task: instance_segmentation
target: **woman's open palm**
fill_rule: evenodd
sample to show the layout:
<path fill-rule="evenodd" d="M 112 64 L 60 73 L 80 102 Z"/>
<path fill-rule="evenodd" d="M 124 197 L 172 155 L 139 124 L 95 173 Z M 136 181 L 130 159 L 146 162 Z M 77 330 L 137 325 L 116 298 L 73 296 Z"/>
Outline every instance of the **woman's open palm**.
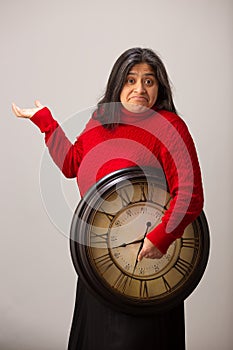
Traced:
<path fill-rule="evenodd" d="M 35 107 L 31 108 L 23 108 L 25 109 L 20 108 L 14 103 L 12 103 L 12 109 L 14 113 L 17 117 L 26 118 L 30 118 L 38 111 L 44 107 L 40 102 L 41 101 L 36 100 L 35 103 Z"/>

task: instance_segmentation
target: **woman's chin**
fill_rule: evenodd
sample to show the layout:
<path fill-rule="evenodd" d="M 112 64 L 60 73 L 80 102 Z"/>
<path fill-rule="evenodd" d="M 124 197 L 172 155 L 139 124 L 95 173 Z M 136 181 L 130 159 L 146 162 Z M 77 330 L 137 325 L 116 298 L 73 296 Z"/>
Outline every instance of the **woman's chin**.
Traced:
<path fill-rule="evenodd" d="M 133 113 L 142 113 L 148 110 L 148 107 L 144 105 L 139 104 L 125 103 L 123 104 L 124 108 Z"/>

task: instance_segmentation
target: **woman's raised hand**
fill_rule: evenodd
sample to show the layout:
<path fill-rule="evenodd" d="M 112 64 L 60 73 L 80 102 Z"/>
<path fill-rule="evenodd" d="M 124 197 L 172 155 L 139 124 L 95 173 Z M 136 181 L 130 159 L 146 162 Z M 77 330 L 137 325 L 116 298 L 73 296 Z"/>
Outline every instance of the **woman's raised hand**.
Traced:
<path fill-rule="evenodd" d="M 38 111 L 44 107 L 37 99 L 35 102 L 35 107 L 31 108 L 27 108 L 23 109 L 19 108 L 15 103 L 12 103 L 12 109 L 14 113 L 17 117 L 26 118 L 30 118 Z"/>

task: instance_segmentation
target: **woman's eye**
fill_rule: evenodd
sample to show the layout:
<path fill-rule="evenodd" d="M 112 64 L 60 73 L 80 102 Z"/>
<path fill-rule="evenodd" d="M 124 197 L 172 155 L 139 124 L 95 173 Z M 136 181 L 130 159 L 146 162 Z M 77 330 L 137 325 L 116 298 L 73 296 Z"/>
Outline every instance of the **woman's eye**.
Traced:
<path fill-rule="evenodd" d="M 135 81 L 134 78 L 128 78 L 127 81 L 128 84 L 134 84 Z"/>
<path fill-rule="evenodd" d="M 149 79 L 147 79 L 146 78 L 145 83 L 147 86 L 152 86 L 153 84 L 153 80 Z"/>

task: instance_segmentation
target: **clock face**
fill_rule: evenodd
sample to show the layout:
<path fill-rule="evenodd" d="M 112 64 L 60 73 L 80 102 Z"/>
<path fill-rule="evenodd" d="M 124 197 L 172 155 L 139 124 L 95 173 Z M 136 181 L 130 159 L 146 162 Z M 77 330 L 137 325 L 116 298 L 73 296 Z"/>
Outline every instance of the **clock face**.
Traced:
<path fill-rule="evenodd" d="M 145 175 L 139 168 L 130 168 L 121 170 L 104 178 L 99 184 L 90 190 L 80 203 L 75 212 L 71 228 L 71 253 L 76 270 L 89 289 L 105 302 L 124 311 L 132 313 L 148 313 L 160 311 L 173 305 L 188 296 L 198 283 L 204 271 L 208 259 L 209 245 L 208 227 L 203 212 L 200 217 L 187 227 L 182 237 L 171 244 L 166 254 L 160 259 L 143 258 L 141 262 L 137 262 L 137 256 L 142 246 L 145 234 L 158 225 L 169 206 L 171 197 L 166 188 L 166 184 L 158 174 L 158 171 L 149 172 Z"/>

